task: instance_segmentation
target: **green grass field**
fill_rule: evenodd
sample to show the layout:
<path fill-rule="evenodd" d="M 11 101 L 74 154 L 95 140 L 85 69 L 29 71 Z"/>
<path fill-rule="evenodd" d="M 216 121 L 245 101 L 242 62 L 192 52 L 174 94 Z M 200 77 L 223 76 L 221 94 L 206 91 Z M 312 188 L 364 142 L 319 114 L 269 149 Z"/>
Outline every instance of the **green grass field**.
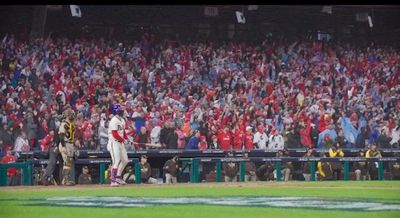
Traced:
<path fill-rule="evenodd" d="M 228 206 L 195 204 L 183 205 L 169 205 L 142 207 L 118 208 L 41 206 L 25 205 L 33 202 L 28 200 L 34 198 L 91 196 L 158 197 L 210 197 L 215 198 L 225 196 L 265 196 L 316 197 L 341 201 L 354 200 L 365 202 L 376 202 L 396 204 L 400 205 L 400 181 L 379 181 L 347 182 L 341 181 L 339 182 L 274 182 L 240 183 L 231 184 L 219 183 L 166 185 L 130 185 L 122 187 L 111 187 L 103 185 L 64 187 L 12 187 L 0 188 L 0 217 L 9 218 L 31 218 L 38 217 L 45 218 L 49 217 L 64 218 L 81 218 L 124 217 L 188 217 L 192 218 L 201 217 L 280 217 L 322 217 L 326 218 L 335 217 L 394 217 L 400 218 L 400 210 L 370 211 L 335 210 L 274 207 L 260 206 Z"/>

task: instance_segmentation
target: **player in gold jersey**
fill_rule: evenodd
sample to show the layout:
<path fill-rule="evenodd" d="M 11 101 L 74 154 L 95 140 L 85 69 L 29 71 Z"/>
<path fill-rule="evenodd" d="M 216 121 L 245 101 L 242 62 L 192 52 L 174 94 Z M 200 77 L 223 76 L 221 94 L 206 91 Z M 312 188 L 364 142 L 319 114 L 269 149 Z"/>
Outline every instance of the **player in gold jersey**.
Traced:
<path fill-rule="evenodd" d="M 378 172 L 379 166 L 378 161 L 373 162 L 371 161 L 369 162 L 368 163 L 368 169 L 369 175 L 371 180 L 377 180 L 378 178 Z M 375 143 L 370 145 L 370 149 L 366 151 L 365 157 L 368 158 L 374 157 L 377 158 L 382 158 L 381 152 L 378 149 L 377 151 L 377 146 Z"/>
<path fill-rule="evenodd" d="M 75 135 L 75 125 L 74 127 L 75 112 L 70 108 L 64 111 L 64 118 L 60 125 L 59 132 L 60 139 L 59 150 L 62 156 L 63 160 L 63 175 L 62 184 L 68 186 L 75 185 L 74 179 L 73 179 L 71 174 L 71 170 L 73 163 L 73 159 L 75 151 L 74 145 Z"/>

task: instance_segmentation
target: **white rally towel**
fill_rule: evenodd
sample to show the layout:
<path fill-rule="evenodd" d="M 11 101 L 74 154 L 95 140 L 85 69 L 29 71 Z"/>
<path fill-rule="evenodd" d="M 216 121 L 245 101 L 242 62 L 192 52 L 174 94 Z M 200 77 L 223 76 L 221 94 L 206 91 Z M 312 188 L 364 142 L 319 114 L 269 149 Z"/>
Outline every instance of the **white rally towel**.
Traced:
<path fill-rule="evenodd" d="M 73 17 L 77 17 L 81 18 L 82 17 L 82 13 L 79 6 L 77 5 L 70 5 L 71 14 Z"/>
<path fill-rule="evenodd" d="M 245 24 L 246 22 L 244 15 L 242 12 L 236 11 L 236 15 L 238 23 L 240 23 Z"/>
<path fill-rule="evenodd" d="M 2 41 L 3 45 L 4 44 L 6 43 L 8 38 L 8 34 L 6 34 Z"/>
<path fill-rule="evenodd" d="M 372 19 L 371 16 L 368 16 L 368 21 L 370 29 L 371 28 L 373 27 Z"/>

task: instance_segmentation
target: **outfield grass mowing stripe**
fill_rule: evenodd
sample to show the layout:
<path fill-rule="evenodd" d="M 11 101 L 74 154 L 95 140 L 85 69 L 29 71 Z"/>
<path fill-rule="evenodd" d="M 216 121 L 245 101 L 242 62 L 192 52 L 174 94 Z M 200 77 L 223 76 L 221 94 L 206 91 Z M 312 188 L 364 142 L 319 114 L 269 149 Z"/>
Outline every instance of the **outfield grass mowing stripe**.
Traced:
<path fill-rule="evenodd" d="M 396 211 L 374 212 L 365 212 L 335 211 L 331 212 L 327 211 L 308 209 L 292 209 L 270 208 L 248 207 L 211 206 L 192 205 L 178 206 L 169 206 L 154 208 L 118 208 L 113 209 L 97 208 L 76 208 L 54 207 L 39 207 L 26 206 L 24 207 L 8 204 L 0 206 L 0 212 L 10 218 L 34 218 L 38 217 L 43 218 L 75 218 L 79 217 L 92 218 L 107 218 L 111 217 L 126 218 L 139 217 L 143 218 L 152 217 L 162 217 L 170 218 L 174 217 L 207 218 L 211 217 L 216 218 L 222 218 L 227 217 L 231 218 L 254 217 L 273 217 L 292 218 L 296 217 L 319 218 L 334 218 L 338 217 L 345 218 L 394 218 L 398 218 L 400 214 Z"/>
<path fill-rule="evenodd" d="M 240 194 L 257 195 L 275 195 L 288 194 L 311 196 L 315 193 L 318 197 L 322 195 L 329 196 L 333 196 L 340 194 L 347 196 L 358 195 L 367 197 L 386 194 L 387 198 L 400 199 L 400 182 L 386 182 L 376 186 L 376 182 L 372 182 L 358 183 L 354 184 L 348 182 L 344 184 L 340 182 L 318 183 L 296 182 L 290 183 L 239 183 L 231 184 L 217 183 L 195 184 L 159 185 L 130 185 L 123 187 L 110 187 L 107 185 L 79 186 L 67 187 L 56 187 L 52 186 L 46 187 L 41 186 L 32 187 L 28 186 L 22 187 L 9 187 L 0 189 L 0 198 L 4 198 L 23 195 L 26 197 L 33 196 L 67 196 L 79 194 L 85 192 L 92 194 L 96 193 L 102 195 L 107 195 L 116 196 L 122 194 L 129 196 L 155 196 L 159 197 L 166 196 L 197 196 L 202 194 L 206 196 L 210 196 L 231 195 L 236 193 Z M 359 186 L 359 184 L 364 185 L 364 188 Z M 366 183 L 371 183 L 366 187 Z M 281 190 L 284 190 L 283 194 Z"/>
<path fill-rule="evenodd" d="M 339 217 L 387 217 L 400 218 L 400 211 L 363 212 L 339 211 L 324 211 L 312 209 L 262 208 L 263 207 L 192 205 L 168 206 L 145 208 L 122 208 L 118 209 L 94 208 L 45 207 L 39 206 L 26 206 L 20 205 L 30 201 L 11 201 L 6 199 L 16 198 L 21 199 L 51 197 L 76 196 L 125 196 L 158 197 L 199 196 L 210 197 L 233 196 L 312 196 L 330 199 L 358 200 L 392 203 L 400 203 L 400 181 L 377 181 L 347 182 L 274 182 L 240 183 L 231 184 L 221 183 L 189 184 L 165 185 L 131 185 L 114 188 L 104 185 L 65 187 L 12 187 L 0 188 L 0 210 L 1 217 L 20 218 L 52 217 L 63 218 L 75 218 L 79 217 L 92 218 L 99 218 L 117 215 L 121 218 L 128 217 L 188 217 L 192 218 L 203 217 L 227 217 L 231 218 L 240 217 L 320 217 L 328 218 Z"/>

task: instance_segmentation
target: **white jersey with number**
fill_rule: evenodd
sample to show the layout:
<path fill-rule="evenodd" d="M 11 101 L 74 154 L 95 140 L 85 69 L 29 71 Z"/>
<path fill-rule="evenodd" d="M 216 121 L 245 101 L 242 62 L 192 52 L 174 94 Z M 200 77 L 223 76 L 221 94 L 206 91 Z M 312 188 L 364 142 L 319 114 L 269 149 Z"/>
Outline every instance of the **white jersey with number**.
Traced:
<path fill-rule="evenodd" d="M 254 135 L 253 142 L 255 144 L 257 144 L 259 149 L 266 149 L 267 147 L 268 137 L 266 133 L 265 132 L 261 133 L 257 131 Z"/>
<path fill-rule="evenodd" d="M 271 135 L 269 138 L 268 150 L 269 149 L 276 150 L 280 150 L 284 149 L 284 140 L 282 135 Z"/>
<path fill-rule="evenodd" d="M 112 131 L 117 130 L 118 134 L 122 137 L 124 137 L 125 125 L 125 120 L 122 118 L 118 116 L 114 116 L 111 120 L 109 124 L 108 133 L 109 141 L 115 142 L 119 142 L 117 139 L 116 140 L 112 134 Z"/>
<path fill-rule="evenodd" d="M 114 116 L 110 121 L 108 130 L 108 134 L 109 140 L 108 139 L 107 149 L 110 153 L 112 161 L 112 167 L 113 169 L 117 169 L 117 175 L 115 176 L 121 176 L 123 170 L 128 162 L 128 158 L 126 150 L 124 144 L 120 142 L 113 136 L 112 131 L 116 130 L 120 136 L 120 137 L 124 138 L 125 125 L 125 121 L 122 117 L 118 116 Z"/>

